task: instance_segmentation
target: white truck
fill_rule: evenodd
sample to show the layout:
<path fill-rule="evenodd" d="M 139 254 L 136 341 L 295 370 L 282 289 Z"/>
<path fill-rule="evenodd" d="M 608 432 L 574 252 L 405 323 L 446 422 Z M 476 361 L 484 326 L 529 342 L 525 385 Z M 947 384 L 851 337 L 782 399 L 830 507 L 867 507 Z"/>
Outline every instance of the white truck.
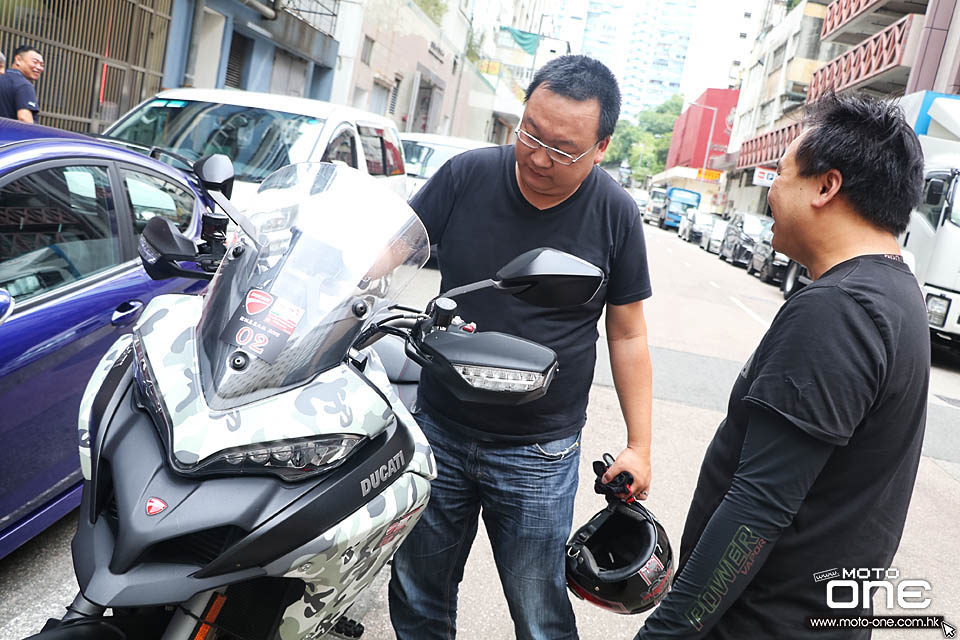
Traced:
<path fill-rule="evenodd" d="M 924 191 L 922 203 L 912 212 L 908 228 L 899 239 L 906 258 L 913 258 L 913 268 L 924 294 L 932 340 L 960 347 L 960 96 L 930 92 L 919 92 L 902 97 L 899 103 L 917 133 L 923 148 L 925 161 Z"/>

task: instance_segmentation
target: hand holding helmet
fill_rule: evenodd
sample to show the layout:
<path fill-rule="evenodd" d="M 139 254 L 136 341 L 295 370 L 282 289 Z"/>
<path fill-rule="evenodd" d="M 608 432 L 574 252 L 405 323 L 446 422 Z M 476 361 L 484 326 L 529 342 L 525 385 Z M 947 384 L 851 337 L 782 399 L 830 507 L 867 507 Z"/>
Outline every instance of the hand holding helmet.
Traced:
<path fill-rule="evenodd" d="M 661 601 L 670 589 L 674 573 L 672 550 L 664 528 L 649 511 L 631 497 L 628 502 L 619 498 L 625 493 L 624 488 L 633 480 L 628 472 L 619 473 L 608 483 L 603 482 L 604 475 L 613 462 L 612 456 L 605 454 L 604 461 L 594 461 L 594 470 L 597 476 L 595 491 L 606 496 L 608 505 L 575 532 L 567 546 L 566 572 L 568 588 L 578 597 L 610 611 L 623 614 L 634 614 L 649 610 Z"/>

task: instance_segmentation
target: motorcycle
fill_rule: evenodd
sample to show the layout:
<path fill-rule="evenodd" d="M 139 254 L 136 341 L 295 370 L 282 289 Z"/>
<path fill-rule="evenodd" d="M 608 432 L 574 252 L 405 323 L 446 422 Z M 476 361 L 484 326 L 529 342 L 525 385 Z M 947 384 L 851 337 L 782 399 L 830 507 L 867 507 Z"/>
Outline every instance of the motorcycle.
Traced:
<path fill-rule="evenodd" d="M 543 307 L 586 303 L 602 285 L 603 271 L 574 257 L 544 248 L 518 256 L 492 278 L 439 295 L 422 311 L 391 302 L 427 260 L 429 242 L 424 227 L 406 203 L 353 170 L 326 163 L 290 165 L 266 178 L 244 216 L 229 202 L 234 171 L 227 157 L 214 155 L 193 165 L 197 179 L 221 210 L 205 214 L 199 247 L 159 215 L 149 220 L 138 245 L 142 263 L 151 278 L 192 277 L 211 281 L 202 295 L 169 294 L 151 300 L 131 334 L 121 337 L 101 360 L 83 395 L 79 419 L 83 496 L 72 551 L 80 591 L 61 620 L 51 619 L 34 639 L 117 638 L 180 640 L 304 640 L 330 633 L 356 638 L 363 627 L 345 615 L 420 519 L 437 469 L 430 446 L 399 394 L 417 366 L 428 369 L 461 400 L 519 404 L 545 395 L 558 366 L 554 351 L 511 335 L 481 331 L 458 316 L 454 297 L 491 287 Z M 230 219 L 239 229 L 227 243 Z M 378 347 L 388 356 L 389 374 Z"/>

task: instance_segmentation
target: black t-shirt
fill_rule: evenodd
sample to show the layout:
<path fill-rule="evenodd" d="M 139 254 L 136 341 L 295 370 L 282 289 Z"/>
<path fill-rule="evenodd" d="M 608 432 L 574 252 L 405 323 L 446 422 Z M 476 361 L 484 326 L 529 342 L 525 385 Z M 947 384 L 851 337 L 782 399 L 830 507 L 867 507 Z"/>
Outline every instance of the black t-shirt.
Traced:
<path fill-rule="evenodd" d="M 597 324 L 605 303 L 620 305 L 646 299 L 651 293 L 641 219 L 635 202 L 606 172 L 595 166 L 575 194 L 557 206 L 541 211 L 526 202 L 516 182 L 514 146 L 502 146 L 466 152 L 451 158 L 409 202 L 427 228 L 431 242 L 438 244 L 438 261 L 442 278 L 441 291 L 493 277 L 500 268 L 524 251 L 547 246 L 570 253 L 602 268 L 607 281 L 591 302 L 575 308 L 551 309 L 537 307 L 490 289 L 458 296 L 459 314 L 466 322 L 476 322 L 479 331 L 498 331 L 526 338 L 552 348 L 558 355 L 559 371 L 545 397 L 516 407 L 460 402 L 425 371 L 421 376 L 420 397 L 424 406 L 435 418 L 478 439 L 491 441 L 532 442 L 561 438 L 576 433 L 585 423 L 588 393 L 596 361 Z"/>
<path fill-rule="evenodd" d="M 18 70 L 12 69 L 0 75 L 0 117 L 17 119 L 17 112 L 22 109 L 29 109 L 35 116 L 39 109 L 34 85 L 21 74 Z"/>
<path fill-rule="evenodd" d="M 846 568 L 888 568 L 900 540 L 917 471 L 925 423 L 930 366 L 930 345 L 925 304 L 916 280 L 905 265 L 885 257 L 868 255 L 842 262 L 788 300 L 734 384 L 726 417 L 708 447 L 683 533 L 680 556 L 681 569 L 730 486 L 739 463 L 749 411 L 763 406 L 806 434 L 835 447 L 795 515 L 743 593 L 722 616 L 706 638 L 812 637 L 834 637 L 806 627 L 807 616 L 863 614 L 863 610 L 829 610 L 826 605 L 826 582 L 814 580 L 814 573 Z M 846 630 L 835 637 L 849 638 L 869 632 Z"/>

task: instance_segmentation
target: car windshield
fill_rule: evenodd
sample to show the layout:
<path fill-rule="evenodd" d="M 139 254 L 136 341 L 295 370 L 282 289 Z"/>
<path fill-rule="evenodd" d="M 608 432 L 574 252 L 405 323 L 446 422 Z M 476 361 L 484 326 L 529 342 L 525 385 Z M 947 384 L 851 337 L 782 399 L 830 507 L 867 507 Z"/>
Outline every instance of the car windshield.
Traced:
<path fill-rule="evenodd" d="M 753 237 L 759 237 L 764 230 L 772 225 L 773 221 L 769 219 L 764 219 L 758 216 L 744 216 L 743 225 L 743 232 Z"/>
<path fill-rule="evenodd" d="M 229 250 L 210 286 L 198 330 L 201 385 L 210 408 L 224 411 L 275 394 L 339 364 L 368 319 L 388 304 L 426 261 L 429 252 L 427 232 L 411 208 L 397 195 L 351 169 L 327 163 L 308 163 L 286 166 L 263 181 L 248 211 L 258 236 L 281 235 L 282 239 L 256 247 L 241 238 L 242 250 Z M 280 211 L 289 225 L 281 231 L 264 231 L 263 222 L 274 221 Z M 229 364 L 239 351 L 246 353 L 250 363 L 238 371 Z"/>
<path fill-rule="evenodd" d="M 654 191 L 650 195 L 650 200 L 654 203 L 661 203 L 665 201 L 666 197 L 665 192 Z"/>
<path fill-rule="evenodd" d="M 316 117 L 245 106 L 187 100 L 155 99 L 143 105 L 104 132 L 106 136 L 147 147 L 159 147 L 172 151 L 193 161 L 214 153 L 224 153 L 232 160 L 237 181 L 260 182 L 274 171 L 286 165 L 309 160 L 318 140 L 325 120 Z"/>
<path fill-rule="evenodd" d="M 466 150 L 465 148 L 443 145 L 429 144 L 408 140 L 404 140 L 403 145 L 407 171 L 407 175 L 422 178 L 430 178 L 450 158 Z"/>
<path fill-rule="evenodd" d="M 713 224 L 714 218 L 713 214 L 705 212 L 698 212 L 695 217 L 696 224 L 703 225 L 709 225 Z"/>

